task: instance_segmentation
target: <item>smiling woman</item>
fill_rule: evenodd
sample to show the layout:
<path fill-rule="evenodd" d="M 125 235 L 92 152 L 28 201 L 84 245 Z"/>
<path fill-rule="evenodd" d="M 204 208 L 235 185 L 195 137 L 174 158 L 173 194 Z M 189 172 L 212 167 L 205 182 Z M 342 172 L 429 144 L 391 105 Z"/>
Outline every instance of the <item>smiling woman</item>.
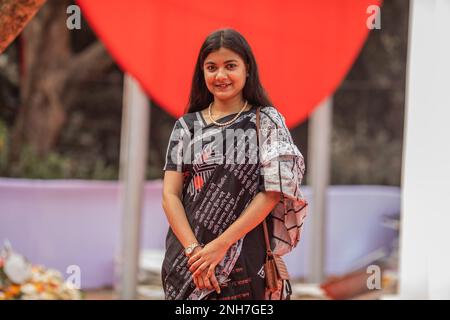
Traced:
<path fill-rule="evenodd" d="M 272 241 L 271 246 L 275 253 L 287 253 L 298 243 L 298 233 L 302 227 L 302 221 L 306 214 L 306 203 L 299 189 L 305 168 L 302 155 L 293 142 L 282 115 L 273 107 L 260 82 L 256 62 L 249 45 L 242 35 L 232 29 L 222 29 L 207 37 L 200 50 L 195 69 L 187 113 L 176 121 L 167 149 L 163 190 L 163 207 L 170 225 L 166 240 L 166 251 L 162 269 L 162 278 L 166 299 L 289 299 L 290 287 L 288 281 L 280 281 L 275 292 L 266 290 L 264 270 L 266 251 L 262 221 L 267 220 L 272 240 L 278 227 L 274 220 L 289 221 L 290 233 L 286 232 L 284 237 L 277 234 L 281 247 Z M 260 146 L 256 134 L 257 111 L 260 116 Z"/>
<path fill-rule="evenodd" d="M 215 107 L 215 111 L 220 115 L 222 115 L 228 111 L 227 104 L 231 106 L 239 104 L 237 102 L 243 98 L 241 92 L 244 87 L 248 68 L 240 56 L 231 50 L 223 47 L 218 50 L 209 54 L 208 58 L 205 62 L 204 67 L 205 82 L 209 91 L 213 93 L 216 99 L 218 100 Z"/>
<path fill-rule="evenodd" d="M 273 105 L 261 84 L 256 60 L 248 43 L 243 36 L 234 30 L 230 29 L 224 29 L 210 34 L 204 42 L 200 50 L 195 67 L 188 106 L 186 110 L 186 113 L 204 110 L 212 101 L 213 105 L 212 112 L 214 116 L 218 117 L 233 113 L 238 112 L 244 103 L 244 98 L 248 101 L 248 105 L 259 106 Z"/>
<path fill-rule="evenodd" d="M 215 119 L 222 117 L 230 113 L 235 113 L 237 110 L 232 109 L 242 103 L 242 93 L 248 74 L 246 70 L 248 69 L 241 57 L 230 49 L 222 48 L 209 54 L 204 66 L 205 83 L 209 91 L 213 93 L 215 98 L 209 105 L 208 110 L 208 117 L 210 121 L 220 126 L 229 124 L 229 122 L 222 124 L 217 123 Z M 237 114 L 230 122 L 236 120 L 239 116 L 241 112 L 247 109 L 248 102 L 246 100 L 242 107 Z"/>

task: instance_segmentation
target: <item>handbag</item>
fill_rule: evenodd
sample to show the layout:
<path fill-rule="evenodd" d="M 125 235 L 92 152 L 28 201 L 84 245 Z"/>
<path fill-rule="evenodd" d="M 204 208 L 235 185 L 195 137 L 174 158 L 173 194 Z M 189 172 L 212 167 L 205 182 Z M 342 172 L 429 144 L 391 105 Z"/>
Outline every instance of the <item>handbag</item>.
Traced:
<path fill-rule="evenodd" d="M 266 221 L 264 219 L 263 223 L 264 233 L 266 245 L 266 256 L 264 266 L 265 277 L 266 283 L 266 287 L 272 292 L 277 291 L 279 282 L 285 280 L 289 280 L 289 274 L 286 266 L 281 256 L 274 254 L 271 249 L 270 246 Z"/>
<path fill-rule="evenodd" d="M 266 247 L 266 256 L 264 266 L 265 277 L 266 283 L 266 287 L 270 292 L 275 292 L 279 289 L 278 286 L 280 280 L 284 283 L 283 281 L 288 281 L 290 277 L 286 266 L 281 256 L 274 254 L 271 249 L 269 238 L 269 234 L 266 219 L 264 219 L 263 223 L 264 235 Z M 258 106 L 256 113 L 256 121 L 257 135 L 258 147 L 259 145 L 259 139 L 260 117 L 260 109 Z"/>

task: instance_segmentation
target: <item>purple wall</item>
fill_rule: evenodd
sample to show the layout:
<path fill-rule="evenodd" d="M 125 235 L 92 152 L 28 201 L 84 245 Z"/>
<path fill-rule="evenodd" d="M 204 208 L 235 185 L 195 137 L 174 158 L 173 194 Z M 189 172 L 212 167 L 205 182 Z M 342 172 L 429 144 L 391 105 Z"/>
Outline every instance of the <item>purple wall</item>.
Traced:
<path fill-rule="evenodd" d="M 0 178 L 0 241 L 8 239 L 16 251 L 26 256 L 31 262 L 58 269 L 67 277 L 66 270 L 69 265 L 78 265 L 81 269 L 81 288 L 94 288 L 112 284 L 116 247 L 120 240 L 119 183 L 109 182 L 74 180 L 32 180 Z M 396 187 L 374 186 L 332 186 L 329 190 L 328 198 L 326 264 L 327 274 L 339 275 L 355 267 L 356 261 L 375 249 L 388 244 L 395 236 L 395 232 L 380 225 L 382 215 L 398 213 L 400 209 L 400 189 Z M 142 222 L 142 248 L 163 248 L 168 225 L 161 204 L 162 180 L 146 182 Z M 309 231 L 307 221 L 300 245 L 293 252 L 285 257 L 292 277 L 302 277 L 307 271 L 307 260 Z M 306 185 L 303 190 L 306 198 L 311 199 L 310 190 Z M 309 200 L 311 209 L 314 204 Z"/>

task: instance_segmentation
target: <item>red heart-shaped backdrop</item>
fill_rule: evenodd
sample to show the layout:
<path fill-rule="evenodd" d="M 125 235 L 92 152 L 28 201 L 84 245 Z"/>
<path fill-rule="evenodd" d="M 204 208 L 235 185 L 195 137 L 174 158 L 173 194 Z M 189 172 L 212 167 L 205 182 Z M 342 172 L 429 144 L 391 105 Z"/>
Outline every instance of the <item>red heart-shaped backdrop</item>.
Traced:
<path fill-rule="evenodd" d="M 381 5 L 379 0 L 366 0 L 289 1 L 241 0 L 214 1 L 198 0 L 94 0 L 77 0 L 83 14 L 120 66 L 138 80 L 146 91 L 162 108 L 175 117 L 181 116 L 187 103 L 193 71 L 200 46 L 208 34 L 219 28 L 231 27 L 243 34 L 250 44 L 256 57 L 262 82 L 274 104 L 286 118 L 287 125 L 291 128 L 301 123 L 317 105 L 334 91 L 347 73 L 358 54 L 368 34 L 366 21 L 372 14 L 366 12 L 369 5 Z"/>

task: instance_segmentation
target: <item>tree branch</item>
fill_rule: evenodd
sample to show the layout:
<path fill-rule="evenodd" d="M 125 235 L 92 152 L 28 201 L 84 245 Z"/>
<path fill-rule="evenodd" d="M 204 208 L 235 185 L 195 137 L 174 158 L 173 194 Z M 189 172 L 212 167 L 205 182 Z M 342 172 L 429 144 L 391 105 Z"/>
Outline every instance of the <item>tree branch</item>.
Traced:
<path fill-rule="evenodd" d="M 79 82 L 86 79 L 93 74 L 98 74 L 102 72 L 108 68 L 113 65 L 114 62 L 108 53 L 103 45 L 100 41 L 96 41 L 77 55 L 73 56 L 67 70 L 68 82 Z"/>

